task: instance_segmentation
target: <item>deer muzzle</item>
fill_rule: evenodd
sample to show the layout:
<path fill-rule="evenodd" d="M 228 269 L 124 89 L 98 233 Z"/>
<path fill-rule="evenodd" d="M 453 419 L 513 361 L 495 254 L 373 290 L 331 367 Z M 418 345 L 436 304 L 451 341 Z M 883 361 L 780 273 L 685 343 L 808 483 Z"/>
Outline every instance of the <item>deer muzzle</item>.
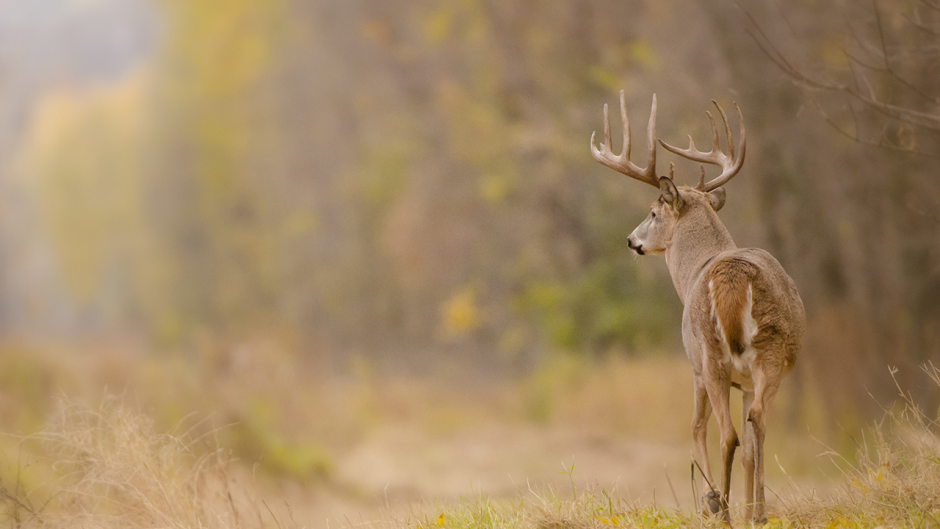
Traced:
<path fill-rule="evenodd" d="M 639 255 L 644 255 L 644 251 L 641 243 L 635 243 L 633 239 L 632 234 L 627 240 L 628 246 L 631 250 L 635 251 Z"/>

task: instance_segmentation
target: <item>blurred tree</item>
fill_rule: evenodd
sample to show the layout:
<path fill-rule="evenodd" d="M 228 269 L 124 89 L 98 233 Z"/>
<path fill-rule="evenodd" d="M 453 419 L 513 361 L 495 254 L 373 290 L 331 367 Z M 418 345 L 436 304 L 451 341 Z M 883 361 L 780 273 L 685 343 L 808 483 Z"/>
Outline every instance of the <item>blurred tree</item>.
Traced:
<path fill-rule="evenodd" d="M 169 38 L 159 64 L 155 100 L 155 127 L 148 152 L 147 217 L 160 250 L 160 260 L 153 264 L 143 300 L 147 314 L 161 336 L 175 338 L 188 329 L 202 325 L 233 331 L 249 325 L 262 325 L 270 317 L 280 287 L 279 269 L 284 240 L 294 231 L 307 229 L 307 221 L 275 203 L 280 137 L 266 81 L 271 74 L 284 29 L 284 3 L 276 1 L 237 0 L 220 9 L 215 1 L 164 1 Z"/>
<path fill-rule="evenodd" d="M 27 181 L 32 196 L 36 197 L 36 209 L 55 251 L 63 285 L 74 301 L 83 326 L 100 329 L 130 324 L 134 303 L 133 286 L 138 283 L 137 264 L 144 248 L 137 237 L 143 229 L 140 156 L 146 117 L 142 109 L 150 77 L 147 72 L 138 71 L 119 84 L 93 86 L 80 91 L 64 89 L 45 94 L 38 105 L 26 143 L 27 149 L 23 156 L 24 170 L 32 176 Z"/>
<path fill-rule="evenodd" d="M 707 99 L 737 100 L 750 131 L 746 175 L 733 181 L 722 217 L 740 245 L 766 247 L 780 259 L 799 285 L 812 321 L 797 383 L 821 395 L 834 414 L 888 391 L 885 363 L 912 369 L 940 353 L 938 224 L 929 216 L 940 198 L 940 183 L 929 164 L 902 155 L 860 148 L 803 108 L 804 100 L 744 30 L 748 16 L 729 1 L 671 0 L 503 2 L 492 0 L 234 0 L 223 7 L 205 0 L 163 0 L 167 40 L 151 70 L 106 97 L 77 102 L 55 134 L 31 139 L 34 194 L 73 297 L 89 301 L 92 320 L 113 309 L 116 322 L 139 325 L 172 342 L 203 328 L 224 337 L 258 332 L 299 339 L 306 351 L 336 356 L 326 362 L 345 368 L 349 352 L 422 367 L 441 350 L 486 366 L 525 365 L 547 349 L 562 348 L 586 353 L 679 351 L 679 303 L 661 259 L 635 259 L 624 242 L 656 196 L 593 162 L 586 142 L 601 123 L 601 108 L 623 87 L 634 123 L 644 123 L 651 92 L 660 96 L 658 134 L 668 141 L 705 136 Z M 879 116 L 862 112 L 861 98 L 922 113 L 935 113 L 933 57 L 902 50 L 930 50 L 931 5 L 911 2 L 878 4 L 877 19 L 851 9 L 845 46 L 836 37 L 845 26 L 838 6 L 788 9 L 785 20 L 769 4 L 749 3 L 751 16 L 790 64 L 791 48 L 813 59 L 836 79 L 811 86 L 830 122 L 873 130 Z M 896 147 L 926 149 L 930 138 L 907 122 L 890 120 L 881 138 Z M 676 173 L 683 184 L 697 179 L 697 167 L 680 160 Z M 825 94 L 846 95 L 857 105 L 836 113 Z M 877 67 L 864 76 L 875 97 L 862 90 L 861 63 Z"/>
<path fill-rule="evenodd" d="M 842 34 L 825 42 L 818 64 L 806 65 L 798 59 L 789 57 L 762 33 L 758 24 L 753 36 L 764 52 L 812 101 L 826 121 L 843 135 L 862 144 L 935 157 L 939 155 L 937 142 L 940 131 L 940 100 L 935 72 L 940 64 L 940 52 L 934 47 L 940 31 L 940 7 L 928 0 L 873 3 L 869 12 L 857 10 L 852 18 L 847 19 Z M 836 100 L 843 104 L 831 110 Z"/>
<path fill-rule="evenodd" d="M 350 2 L 342 9 L 315 2 L 294 5 L 311 36 L 300 56 L 308 60 L 325 41 L 334 42 L 354 59 L 339 64 L 317 58 L 317 65 L 354 89 L 334 95 L 342 108 L 356 141 L 347 189 L 351 218 L 336 215 L 330 227 L 357 242 L 337 251 L 344 270 L 333 277 L 355 278 L 334 297 L 342 307 L 333 313 L 346 320 L 343 340 L 406 349 L 438 339 L 444 313 L 440 309 L 472 288 L 480 318 L 479 328 L 465 336 L 462 346 L 479 349 L 508 348 L 509 355 L 539 344 L 600 351 L 662 342 L 669 326 L 643 324 L 666 320 L 677 304 L 669 298 L 636 295 L 653 284 L 669 285 L 666 275 L 641 276 L 630 266 L 624 240 L 629 230 L 619 212 L 630 199 L 616 183 L 583 174 L 601 171 L 585 153 L 588 107 L 596 118 L 601 103 L 582 101 L 585 94 L 600 95 L 617 82 L 615 71 L 626 65 L 650 65 L 650 48 L 628 34 L 634 30 L 609 20 L 600 9 L 608 3 L 561 3 L 549 9 L 472 0 L 457 2 L 420 1 L 405 9 L 373 2 Z M 631 43 L 586 62 L 600 47 L 593 32 L 599 23 L 610 37 L 622 35 Z M 323 90 L 322 74 L 308 80 L 311 90 Z M 624 16 L 642 4 L 614 8 Z"/>
<path fill-rule="evenodd" d="M 816 236 L 800 243 L 800 251 L 814 258 L 800 261 L 800 268 L 815 268 L 811 282 L 826 287 L 814 293 L 820 325 L 816 325 L 812 347 L 828 354 L 809 363 L 822 379 L 838 378 L 826 399 L 841 408 L 853 408 L 870 393 L 883 402 L 897 390 L 885 374 L 888 366 L 900 366 L 899 381 L 925 403 L 940 401 L 934 390 L 915 383 L 921 365 L 940 356 L 940 222 L 930 214 L 940 203 L 940 185 L 929 157 L 940 156 L 940 88 L 935 72 L 938 65 L 937 41 L 940 12 L 935 4 L 925 0 L 897 2 L 873 2 L 868 9 L 831 7 L 827 16 L 789 11 L 786 18 L 806 34 L 809 27 L 817 37 L 796 41 L 752 15 L 750 33 L 767 57 L 765 68 L 776 67 L 804 93 L 804 101 L 809 101 L 836 133 L 857 143 L 853 146 L 829 140 L 833 148 L 825 177 L 803 177 L 800 187 L 811 191 L 815 212 L 797 218 L 829 217 L 807 226 Z M 821 166 L 819 162 L 804 156 L 800 164 Z"/>

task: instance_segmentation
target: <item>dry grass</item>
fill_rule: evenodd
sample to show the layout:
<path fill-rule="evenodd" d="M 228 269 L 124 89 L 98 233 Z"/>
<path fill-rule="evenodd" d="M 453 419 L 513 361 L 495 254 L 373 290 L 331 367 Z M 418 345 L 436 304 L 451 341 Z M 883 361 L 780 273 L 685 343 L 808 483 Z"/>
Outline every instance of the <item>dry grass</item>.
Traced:
<path fill-rule="evenodd" d="M 794 483 L 789 492 L 781 495 L 769 507 L 768 528 L 812 527 L 843 528 L 911 527 L 940 528 L 940 411 L 928 413 L 918 407 L 909 394 L 902 391 L 902 402 L 887 410 L 884 420 L 869 429 L 859 443 L 856 458 L 852 462 L 832 450 L 822 454 L 830 456 L 842 476 L 824 491 L 803 489 Z M 467 529 L 494 528 L 526 529 L 631 527 L 656 528 L 721 526 L 720 521 L 697 514 L 664 508 L 656 504 L 629 502 L 603 490 L 576 490 L 572 480 L 572 490 L 559 495 L 554 491 L 520 491 L 517 500 L 498 502 L 482 497 L 444 506 L 425 507 L 422 513 L 374 522 L 369 526 Z M 924 369 L 932 381 L 940 388 L 940 369 L 930 364 Z M 741 517 L 742 505 L 736 505 L 737 517 Z"/>
<path fill-rule="evenodd" d="M 26 488 L 18 482 L 12 489 L 2 488 L 3 500 L 0 511 L 11 526 L 51 528 L 142 528 L 146 527 L 211 528 L 250 526 L 241 519 L 229 486 L 227 458 L 206 439 L 192 439 L 186 432 L 176 435 L 155 433 L 152 420 L 122 405 L 116 399 L 107 399 L 97 410 L 66 401 L 48 429 L 22 440 L 23 449 L 35 452 L 31 472 L 51 473 L 52 479 L 34 488 Z"/>
<path fill-rule="evenodd" d="M 888 409 L 882 422 L 872 427 L 858 443 L 858 452 L 855 462 L 847 461 L 834 452 L 828 452 L 842 471 L 844 479 L 840 486 L 823 494 L 812 491 L 802 491 L 783 501 L 781 512 L 783 519 L 801 525 L 835 527 L 940 527 L 940 410 L 928 413 L 921 409 L 909 394 L 899 387 L 902 399 L 898 405 Z M 929 363 L 924 370 L 933 382 L 940 388 L 940 369 Z"/>
<path fill-rule="evenodd" d="M 240 527 L 298 527 L 291 513 L 291 502 L 302 518 L 305 506 L 282 493 L 299 483 L 298 475 L 312 476 L 304 487 L 321 504 L 342 502 L 330 516 L 375 511 L 375 490 L 362 488 L 362 477 L 376 473 L 374 460 L 368 458 L 360 476 L 324 469 L 325 477 L 303 470 L 349 456 L 342 450 L 381 442 L 390 425 L 414 434 L 416 452 L 433 448 L 442 439 L 467 440 L 476 429 L 493 428 L 543 437 L 550 431 L 590 432 L 588 442 L 610 439 L 611 446 L 637 435 L 652 443 L 687 442 L 687 399 L 687 367 L 682 359 L 629 361 L 613 358 L 592 364 L 561 357 L 521 383 L 503 383 L 485 388 L 454 385 L 447 380 L 399 381 L 378 377 L 364 369 L 349 380 L 312 384 L 301 365 L 263 354 L 248 357 L 254 364 L 228 366 L 220 370 L 210 362 L 195 365 L 143 357 L 135 363 L 118 355 L 88 376 L 89 362 L 75 366 L 35 364 L 37 356 L 5 356 L 10 380 L 49 381 L 39 389 L 55 394 L 112 379 L 111 387 L 135 387 L 126 399 L 105 398 L 96 408 L 50 399 L 35 388 L 18 402 L 12 392 L 0 401 L 0 414 L 21 430 L 44 424 L 40 432 L 2 440 L 9 469 L 0 468 L 0 525 L 52 528 L 168 527 L 189 528 Z M 796 484 L 778 498 L 771 493 L 771 527 L 860 527 L 893 526 L 940 527 L 940 426 L 933 412 L 923 412 L 907 394 L 903 403 L 888 409 L 884 420 L 859 438 L 857 455 L 847 458 L 828 452 L 842 476 L 813 490 Z M 624 488 L 609 493 L 599 488 L 572 486 L 554 490 L 546 484 L 506 491 L 508 498 L 448 499 L 441 489 L 418 491 L 425 500 L 404 516 L 388 511 L 380 521 L 361 524 L 382 527 L 502 528 L 601 527 L 699 527 L 713 522 L 676 509 L 669 491 L 660 488 L 658 504 L 648 494 L 640 502 Z M 524 441 L 517 436 L 497 444 L 500 456 Z M 439 473 L 458 467 L 460 461 L 437 461 L 429 467 Z M 794 445 L 803 434 L 781 434 L 777 442 Z M 466 458 L 467 443 L 456 443 L 452 456 Z M 940 389 L 940 372 L 932 366 L 926 371 Z M 573 477 L 583 484 L 587 465 L 581 464 Z M 665 388 L 656 381 L 665 374 L 677 383 Z M 615 452 L 610 463 L 620 467 L 624 452 Z M 326 446 L 327 456 L 307 453 L 318 446 Z M 671 475 L 677 488 L 688 487 L 675 472 Z M 805 442 L 798 449 L 804 459 L 810 459 Z M 404 482 L 404 475 L 395 472 L 390 483 Z M 185 418 L 191 413 L 208 419 L 200 422 Z M 102 401 L 85 391 L 87 401 Z"/>

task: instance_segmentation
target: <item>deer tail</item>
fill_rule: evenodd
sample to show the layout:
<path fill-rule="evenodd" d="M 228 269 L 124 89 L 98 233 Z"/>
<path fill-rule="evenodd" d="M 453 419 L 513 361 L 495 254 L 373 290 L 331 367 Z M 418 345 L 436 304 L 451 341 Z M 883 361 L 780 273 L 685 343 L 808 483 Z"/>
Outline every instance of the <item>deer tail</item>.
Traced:
<path fill-rule="evenodd" d="M 717 262 L 710 270 L 708 285 L 711 308 L 711 316 L 719 335 L 726 342 L 732 354 L 741 355 L 748 348 L 757 332 L 757 324 L 751 314 L 753 306 L 753 279 L 757 271 L 752 264 L 740 259 L 730 259 Z"/>

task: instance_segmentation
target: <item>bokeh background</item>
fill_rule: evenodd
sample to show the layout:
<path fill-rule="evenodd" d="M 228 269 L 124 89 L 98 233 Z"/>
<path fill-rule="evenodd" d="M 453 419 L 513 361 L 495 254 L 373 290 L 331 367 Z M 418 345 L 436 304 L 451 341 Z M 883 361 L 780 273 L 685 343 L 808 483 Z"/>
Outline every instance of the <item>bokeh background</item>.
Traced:
<path fill-rule="evenodd" d="M 940 143 L 940 82 L 937 40 L 940 9 L 928 0 L 883 2 L 636 0 L 2 0 L 0 18 L 0 430 L 25 435 L 44 427 L 61 397 L 90 399 L 117 393 L 167 429 L 196 415 L 219 427 L 216 436 L 247 469 L 245 479 L 264 494 L 294 497 L 294 509 L 313 519 L 369 512 L 389 502 L 515 491 L 528 477 L 555 480 L 560 461 L 580 461 L 573 475 L 604 482 L 622 479 L 626 495 L 665 495 L 664 460 L 676 483 L 688 472 L 690 381 L 679 334 L 681 307 L 661 257 L 634 258 L 625 237 L 644 218 L 656 192 L 594 162 L 587 147 L 592 131 L 602 129 L 602 107 L 624 90 L 640 155 L 652 93 L 659 97 L 658 137 L 682 146 L 688 133 L 707 145 L 709 100 L 740 104 L 747 126 L 748 162 L 730 185 L 722 218 L 740 246 L 764 247 L 777 257 L 798 284 L 810 321 L 802 356 L 780 395 L 773 429 L 790 436 L 774 445 L 797 475 L 818 478 L 813 450 L 792 439 L 818 438 L 838 448 L 894 399 L 900 385 L 929 409 L 939 402 L 919 366 L 940 360 Z M 679 182 L 697 182 L 698 169 L 660 150 L 660 170 L 676 160 Z M 16 460 L 13 441 L 6 441 L 6 458 Z"/>

